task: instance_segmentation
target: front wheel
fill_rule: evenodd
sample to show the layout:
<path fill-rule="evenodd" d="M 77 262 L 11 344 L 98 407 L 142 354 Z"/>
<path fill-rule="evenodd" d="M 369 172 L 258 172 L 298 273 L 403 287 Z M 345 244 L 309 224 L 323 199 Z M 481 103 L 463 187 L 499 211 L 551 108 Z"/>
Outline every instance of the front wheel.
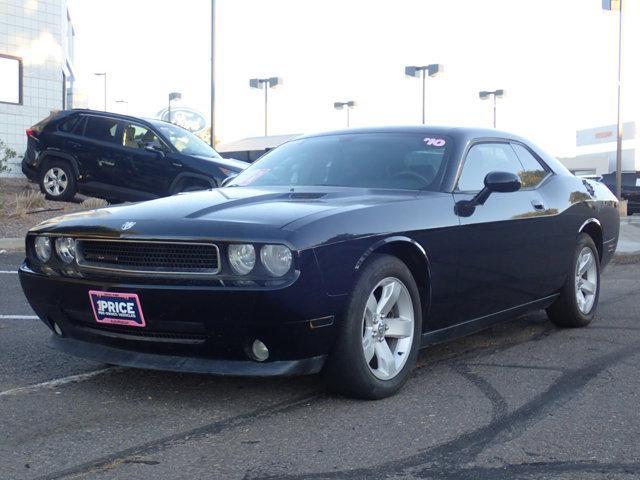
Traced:
<path fill-rule="evenodd" d="M 329 358 L 324 372 L 329 388 L 344 395 L 368 399 L 377 399 L 387 397 L 397 392 L 407 380 L 415 364 L 420 344 L 421 322 L 421 307 L 418 289 L 412 274 L 403 262 L 394 256 L 374 254 L 364 268 L 357 281 L 349 303 L 347 313 L 342 322 L 338 340 Z"/>
<path fill-rule="evenodd" d="M 587 326 L 594 317 L 599 297 L 600 287 L 600 265 L 598 252 L 592 238 L 588 235 L 581 232 L 575 249 L 568 278 L 559 296 L 547 310 L 550 320 L 558 326 L 571 328 Z"/>

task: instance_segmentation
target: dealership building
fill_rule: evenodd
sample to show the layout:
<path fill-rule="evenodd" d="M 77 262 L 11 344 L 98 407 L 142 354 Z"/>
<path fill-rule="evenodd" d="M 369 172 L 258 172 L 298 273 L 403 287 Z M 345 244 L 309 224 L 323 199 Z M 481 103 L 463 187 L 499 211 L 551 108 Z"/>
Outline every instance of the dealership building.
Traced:
<path fill-rule="evenodd" d="M 18 152 L 18 158 L 14 159 L 9 175 L 20 175 L 20 161 L 26 147 L 25 130 L 47 116 L 53 111 L 74 107 L 74 76 L 73 55 L 75 34 L 66 0 L 1 0 L 0 5 L 0 140 Z"/>
<path fill-rule="evenodd" d="M 567 168 L 577 175 L 600 175 L 616 171 L 617 125 L 612 125 L 576 131 L 576 146 L 578 154 L 573 158 L 559 158 Z M 622 171 L 640 171 L 640 142 L 637 135 L 636 122 L 625 122 L 623 126 L 622 159 Z"/>

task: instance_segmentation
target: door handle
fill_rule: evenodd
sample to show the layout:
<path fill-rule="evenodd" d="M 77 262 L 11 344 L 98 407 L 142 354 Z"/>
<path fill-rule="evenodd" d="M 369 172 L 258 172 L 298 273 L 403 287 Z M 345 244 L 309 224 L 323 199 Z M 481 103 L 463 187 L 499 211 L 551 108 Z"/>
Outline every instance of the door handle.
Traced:
<path fill-rule="evenodd" d="M 83 145 L 75 142 L 69 142 L 69 145 L 74 148 L 81 148 L 82 146 Z"/>
<path fill-rule="evenodd" d="M 172 165 L 176 167 L 181 167 L 184 165 L 178 162 L 172 162 Z"/>
<path fill-rule="evenodd" d="M 532 206 L 537 210 L 545 210 L 545 206 L 543 201 L 539 199 L 532 199 L 531 202 Z"/>
<path fill-rule="evenodd" d="M 100 166 L 109 166 L 111 167 L 115 165 L 115 162 L 106 160 L 99 160 L 98 162 Z"/>

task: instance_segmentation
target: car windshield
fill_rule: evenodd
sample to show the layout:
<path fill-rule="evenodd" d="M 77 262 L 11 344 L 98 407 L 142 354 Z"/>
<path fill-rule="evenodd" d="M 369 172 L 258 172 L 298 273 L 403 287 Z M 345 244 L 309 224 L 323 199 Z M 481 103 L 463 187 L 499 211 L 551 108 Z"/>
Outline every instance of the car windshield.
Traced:
<path fill-rule="evenodd" d="M 183 128 L 174 125 L 166 124 L 161 124 L 156 126 L 162 133 L 180 153 L 188 155 L 196 155 L 214 158 L 221 158 L 217 152 L 197 136 Z"/>
<path fill-rule="evenodd" d="M 445 137 L 436 135 L 408 133 L 354 133 L 313 137 L 291 141 L 268 153 L 237 176 L 228 186 L 330 186 L 419 190 L 437 190 L 443 173 L 449 140 Z"/>

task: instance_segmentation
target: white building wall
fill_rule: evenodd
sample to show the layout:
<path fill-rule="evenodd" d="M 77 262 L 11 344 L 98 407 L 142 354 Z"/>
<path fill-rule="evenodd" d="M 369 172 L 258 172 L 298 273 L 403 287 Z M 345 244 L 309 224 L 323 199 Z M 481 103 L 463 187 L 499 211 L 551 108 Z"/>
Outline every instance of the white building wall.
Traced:
<path fill-rule="evenodd" d="M 0 138 L 10 147 L 16 150 L 18 154 L 8 175 L 21 176 L 20 163 L 26 147 L 25 130 L 47 116 L 53 111 L 63 109 L 63 72 L 68 77 L 73 78 L 73 67 L 69 45 L 73 43 L 69 38 L 72 27 L 68 19 L 66 0 L 0 0 L 0 55 L 8 55 L 22 58 L 23 71 L 22 86 L 22 105 L 0 103 Z"/>

